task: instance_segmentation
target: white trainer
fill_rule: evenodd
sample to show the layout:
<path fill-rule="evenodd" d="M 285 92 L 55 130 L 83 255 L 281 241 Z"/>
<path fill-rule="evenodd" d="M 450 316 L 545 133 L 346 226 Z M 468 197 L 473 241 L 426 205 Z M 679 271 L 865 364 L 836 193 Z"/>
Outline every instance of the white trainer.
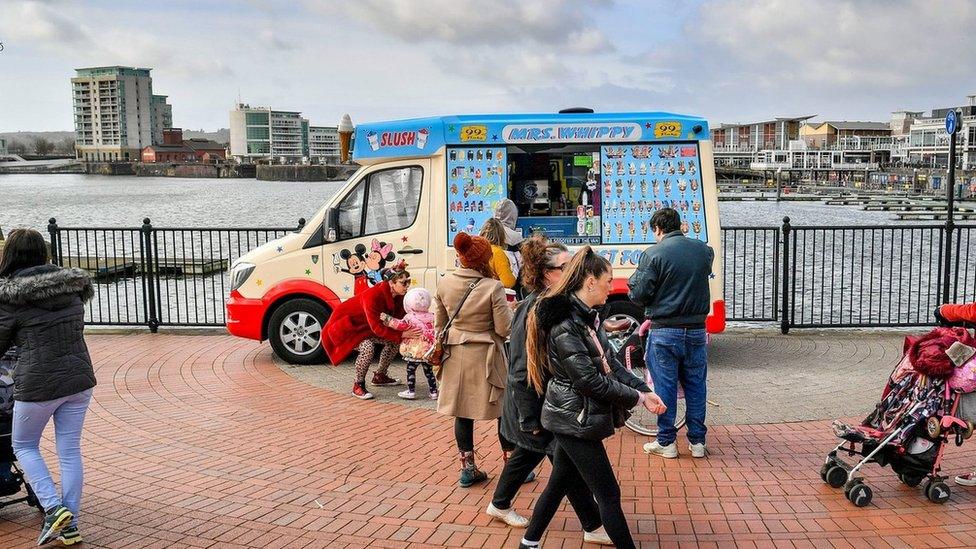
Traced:
<path fill-rule="evenodd" d="M 591 532 L 584 532 L 584 542 L 610 546 L 614 544 L 607 534 L 603 526 L 602 526 Z"/>
<path fill-rule="evenodd" d="M 644 444 L 643 449 L 645 453 L 657 455 L 664 458 L 671 459 L 677 458 L 679 454 L 676 443 L 672 442 L 670 445 L 662 446 L 657 440 Z"/>
<path fill-rule="evenodd" d="M 520 515 L 512 508 L 507 509 L 505 510 L 499 509 L 490 503 L 485 513 L 504 522 L 510 526 L 518 528 L 525 528 L 530 520 Z"/>
<path fill-rule="evenodd" d="M 693 458 L 702 458 L 706 457 L 707 453 L 706 444 L 704 443 L 689 443 L 689 449 L 691 453 Z"/>
<path fill-rule="evenodd" d="M 416 396 L 415 392 L 408 389 L 400 392 L 397 395 L 399 398 L 407 400 L 415 400 Z"/>

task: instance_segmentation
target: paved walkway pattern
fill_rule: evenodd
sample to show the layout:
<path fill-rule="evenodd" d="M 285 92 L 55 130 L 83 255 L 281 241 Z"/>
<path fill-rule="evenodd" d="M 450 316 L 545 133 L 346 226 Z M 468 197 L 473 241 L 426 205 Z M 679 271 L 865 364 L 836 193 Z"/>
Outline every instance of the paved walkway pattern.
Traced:
<path fill-rule="evenodd" d="M 146 335 L 90 335 L 99 381 L 85 433 L 86 489 L 82 527 L 90 547 L 487 547 L 516 547 L 521 533 L 482 515 L 494 484 L 465 490 L 456 486 L 457 467 L 450 421 L 427 409 L 409 408 L 392 401 L 361 402 L 347 395 L 310 385 L 284 373 L 274 362 L 268 346 L 225 336 Z M 834 443 L 824 420 L 803 423 L 717 426 L 710 431 L 709 460 L 648 458 L 639 448 L 644 439 L 622 431 L 606 443 L 622 484 L 624 504 L 636 539 L 645 547 L 959 547 L 976 545 L 976 489 L 957 489 L 946 506 L 931 505 L 917 491 L 900 485 L 889 470 L 871 467 L 866 476 L 875 493 L 874 504 L 858 510 L 817 477 L 823 454 Z M 32 547 L 41 518 L 37 512 L 22 505 L 0 509 L 0 547 Z M 571 511 L 561 510 L 544 542 L 546 548 L 583 546 L 579 526 Z M 502 465 L 491 422 L 480 422 L 476 441 L 486 469 L 496 476 Z M 976 452 L 966 446 L 950 448 L 946 466 L 952 472 L 976 464 Z M 549 474 L 545 467 L 541 481 L 526 486 L 515 506 L 528 511 Z M 813 384 L 795 384 L 789 397 L 797 402 L 816 392 Z M 739 402 L 763 405 L 744 381 Z M 808 371 L 818 364 L 801 343 L 796 354 L 807 356 Z M 870 407 L 881 382 L 861 402 Z M 740 360 L 745 368 L 751 356 L 742 350 Z"/>

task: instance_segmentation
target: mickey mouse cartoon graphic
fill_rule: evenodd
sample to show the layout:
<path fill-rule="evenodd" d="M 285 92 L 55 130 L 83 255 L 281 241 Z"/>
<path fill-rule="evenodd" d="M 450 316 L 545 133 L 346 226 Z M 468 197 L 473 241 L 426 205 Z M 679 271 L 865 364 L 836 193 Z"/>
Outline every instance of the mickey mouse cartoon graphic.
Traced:
<path fill-rule="evenodd" d="M 345 272 L 354 276 L 354 296 L 369 288 L 369 280 L 366 273 L 367 267 L 365 259 L 366 247 L 362 244 L 357 244 L 353 250 L 343 249 L 338 254 L 341 259 L 345 261 L 346 267 L 342 268 L 337 262 L 336 267 L 337 271 Z"/>

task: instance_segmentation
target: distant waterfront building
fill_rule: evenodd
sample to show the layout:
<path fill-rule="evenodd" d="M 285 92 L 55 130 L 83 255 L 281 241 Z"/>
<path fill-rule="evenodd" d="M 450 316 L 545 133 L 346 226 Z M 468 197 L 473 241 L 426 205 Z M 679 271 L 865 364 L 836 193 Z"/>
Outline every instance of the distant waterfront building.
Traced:
<path fill-rule="evenodd" d="M 716 164 L 723 165 L 746 167 L 755 160 L 756 152 L 767 150 L 783 150 L 788 148 L 790 142 L 798 138 L 800 125 L 816 115 L 800 117 L 782 117 L 760 122 L 737 124 L 722 124 L 710 131 L 713 144 Z"/>
<path fill-rule="evenodd" d="M 224 146 L 211 140 L 196 138 L 187 140 L 183 139 L 182 128 L 168 128 L 162 131 L 162 143 L 146 146 L 141 152 L 141 161 L 145 163 L 171 162 L 184 163 L 191 163 L 195 162 L 208 163 L 218 162 L 226 157 L 226 150 Z"/>
<path fill-rule="evenodd" d="M 961 113 L 960 128 L 957 138 L 957 153 L 963 169 L 976 169 L 976 94 L 967 96 L 967 104 L 963 106 L 931 109 L 929 117 L 920 112 L 914 112 L 909 127 L 907 139 L 903 144 L 902 158 L 905 164 L 919 167 L 948 168 L 949 136 L 945 130 L 945 118 L 949 111 L 955 109 Z"/>
<path fill-rule="evenodd" d="M 339 143 L 337 126 L 311 126 L 308 120 L 297 111 L 283 111 L 265 107 L 252 107 L 248 104 L 238 103 L 235 109 L 230 112 L 230 155 L 242 162 L 268 161 L 274 163 L 304 163 L 308 162 L 325 163 L 338 162 L 339 152 Z"/>
<path fill-rule="evenodd" d="M 278 163 L 297 163 L 308 157 L 308 120 L 301 117 L 301 113 L 296 111 L 282 111 L 239 103 L 234 110 L 230 112 L 230 145 L 231 155 L 244 161 L 269 160 Z"/>
<path fill-rule="evenodd" d="M 118 66 L 76 68 L 76 77 L 71 78 L 76 139 L 75 145 L 77 158 L 91 161 L 134 161 L 140 158 L 143 147 L 162 142 L 162 128 L 172 124 L 172 111 L 164 96 L 153 96 L 150 69 Z"/>
<path fill-rule="evenodd" d="M 163 130 L 169 128 L 173 128 L 172 111 L 172 106 L 168 104 L 166 95 L 152 95 L 151 102 L 151 109 L 153 133 L 152 140 L 152 144 L 163 144 Z"/>
<path fill-rule="evenodd" d="M 0 155 L 4 155 L 8 154 L 7 149 L 6 142 L 4 138 L 0 137 Z"/>
<path fill-rule="evenodd" d="M 320 163 L 339 163 L 339 140 L 337 126 L 310 126 L 308 130 L 309 158 Z"/>

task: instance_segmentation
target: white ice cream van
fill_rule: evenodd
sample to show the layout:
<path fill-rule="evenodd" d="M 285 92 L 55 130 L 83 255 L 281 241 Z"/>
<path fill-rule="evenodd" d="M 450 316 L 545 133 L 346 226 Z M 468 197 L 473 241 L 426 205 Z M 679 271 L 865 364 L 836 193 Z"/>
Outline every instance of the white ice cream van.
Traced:
<path fill-rule="evenodd" d="M 524 235 L 542 234 L 571 246 L 591 245 L 613 263 L 615 280 L 608 313 L 642 317 L 641 309 L 627 299 L 627 281 L 645 248 L 655 242 L 649 221 L 655 211 L 666 206 L 679 210 L 686 235 L 704 241 L 716 251 L 710 288 L 712 309 L 705 326 L 713 334 L 725 329 L 720 229 L 712 150 L 707 122 L 699 117 L 657 112 L 595 113 L 588 109 L 571 109 L 555 114 L 462 115 L 361 124 L 356 127 L 352 158 L 362 166 L 336 195 L 328 200 L 302 230 L 262 246 L 241 257 L 231 268 L 232 290 L 227 301 L 227 328 L 233 335 L 258 340 L 269 339 L 275 352 L 290 363 L 312 363 L 326 360 L 320 342 L 322 327 L 337 304 L 379 281 L 382 268 L 404 258 L 415 283 L 434 291 L 440 277 L 457 266 L 451 243 L 458 232 L 478 233 L 500 199 L 514 200 L 520 213 L 517 225 Z"/>

